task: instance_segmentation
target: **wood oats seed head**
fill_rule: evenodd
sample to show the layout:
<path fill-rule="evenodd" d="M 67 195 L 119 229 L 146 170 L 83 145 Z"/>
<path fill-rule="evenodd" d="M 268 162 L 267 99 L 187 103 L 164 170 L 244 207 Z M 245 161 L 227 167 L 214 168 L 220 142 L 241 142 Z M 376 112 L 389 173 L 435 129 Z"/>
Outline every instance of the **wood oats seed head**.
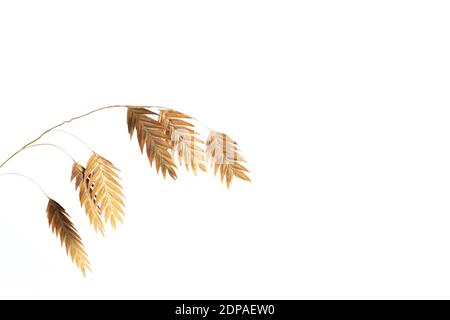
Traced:
<path fill-rule="evenodd" d="M 54 131 L 64 132 L 76 138 L 88 147 L 86 143 L 71 133 L 56 129 L 75 120 L 85 117 L 95 112 L 107 109 L 118 108 L 126 108 L 128 132 L 131 139 L 136 131 L 137 141 L 142 154 L 145 150 L 150 166 L 155 168 L 157 173 L 161 172 L 164 178 L 168 175 L 176 181 L 178 165 L 195 174 L 200 170 L 206 173 L 209 162 L 215 175 L 220 172 L 221 181 L 229 188 L 234 177 L 250 182 L 249 171 L 245 166 L 246 162 L 242 156 L 236 142 L 226 134 L 211 130 L 205 142 L 195 128 L 194 119 L 187 115 L 176 110 L 139 106 L 128 106 L 118 105 L 96 109 L 80 116 L 65 121 L 50 128 L 21 148 L 0 165 L 0 169 L 19 153 L 31 147 L 46 146 L 55 147 L 67 154 L 73 161 L 71 172 L 71 181 L 74 181 L 80 202 L 95 232 L 105 235 L 105 225 L 110 224 L 114 230 L 118 223 L 123 223 L 125 203 L 117 167 L 110 161 L 93 151 L 88 161 L 85 165 L 78 163 L 60 146 L 52 144 L 35 143 L 48 133 Z M 18 173 L 4 173 L 23 177 L 37 185 L 44 194 L 48 197 L 47 214 L 49 225 L 52 231 L 60 240 L 73 262 L 85 276 L 91 269 L 87 253 L 80 237 L 66 210 L 57 202 L 49 197 L 37 183 L 30 178 Z"/>

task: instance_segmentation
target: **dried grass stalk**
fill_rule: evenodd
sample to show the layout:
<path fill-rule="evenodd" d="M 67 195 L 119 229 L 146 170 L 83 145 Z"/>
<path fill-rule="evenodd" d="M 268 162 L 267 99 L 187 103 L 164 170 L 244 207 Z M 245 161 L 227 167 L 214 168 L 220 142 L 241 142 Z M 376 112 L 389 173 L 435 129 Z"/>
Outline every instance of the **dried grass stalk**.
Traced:
<path fill-rule="evenodd" d="M 145 145 L 147 156 L 151 166 L 155 163 L 156 170 L 159 174 L 160 169 L 163 176 L 166 177 L 167 172 L 175 181 L 177 177 L 176 172 L 177 167 L 171 155 L 172 146 L 169 142 L 170 138 L 167 134 L 163 125 L 158 121 L 149 116 L 157 114 L 143 107 L 128 107 L 127 118 L 128 130 L 131 138 L 135 130 L 137 133 L 137 139 L 142 153 Z"/>
<path fill-rule="evenodd" d="M 234 177 L 236 177 L 246 181 L 251 181 L 247 174 L 250 171 L 241 164 L 246 162 L 240 153 L 237 143 L 226 134 L 211 130 L 206 143 L 206 153 L 209 161 L 214 168 L 214 174 L 216 175 L 220 168 L 221 181 L 226 180 L 227 187 L 229 188 Z"/>
<path fill-rule="evenodd" d="M 193 119 L 186 114 L 173 110 L 161 110 L 159 116 L 159 121 L 165 129 L 166 135 L 171 138 L 169 139 L 172 149 L 172 156 L 177 155 L 180 166 L 184 164 L 188 172 L 190 168 L 195 175 L 198 167 L 205 172 L 207 171 L 205 161 L 204 143 L 198 136 L 198 132 L 196 132 L 192 123 L 188 122 L 188 121 Z"/>
<path fill-rule="evenodd" d="M 115 229 L 118 221 L 119 222 L 123 223 L 124 212 L 123 208 L 125 205 L 123 199 L 122 187 L 118 181 L 120 179 L 117 173 L 119 171 L 112 163 L 96 153 L 93 153 L 88 162 L 84 174 L 88 189 L 95 202 L 102 214 L 106 223 L 110 222 L 111 226 Z"/>
<path fill-rule="evenodd" d="M 71 258 L 74 263 L 80 270 L 85 277 L 87 270 L 91 271 L 90 264 L 88 260 L 88 257 L 81 239 L 70 218 L 64 208 L 55 201 L 51 199 L 49 199 L 48 205 L 46 210 L 50 228 L 55 235 L 60 238 L 61 244 L 65 246 L 66 252 Z"/>
<path fill-rule="evenodd" d="M 226 183 L 229 189 L 234 177 L 249 181 L 248 170 L 244 165 L 245 161 L 240 153 L 237 143 L 225 134 L 211 130 L 205 145 L 195 127 L 193 123 L 194 119 L 183 113 L 168 109 L 162 110 L 157 113 L 152 111 L 147 107 L 116 105 L 96 109 L 62 122 L 48 129 L 22 147 L 0 164 L 0 169 L 22 151 L 28 148 L 41 145 L 52 145 L 61 150 L 73 159 L 65 150 L 55 144 L 35 144 L 43 137 L 50 132 L 66 124 L 101 110 L 116 108 L 126 108 L 128 131 L 131 138 L 136 130 L 138 143 L 142 154 L 145 148 L 151 167 L 154 163 L 157 173 L 161 172 L 164 177 L 168 174 L 175 180 L 177 179 L 177 167 L 174 158 L 178 158 L 179 164 L 195 174 L 198 170 L 207 171 L 206 162 L 210 162 L 215 174 L 220 171 L 221 181 Z M 79 192 L 79 200 L 87 215 L 94 230 L 104 235 L 105 229 L 105 224 L 110 223 L 114 230 L 118 222 L 123 223 L 124 213 L 124 198 L 119 180 L 118 169 L 109 161 L 98 154 L 93 152 L 85 167 L 75 162 L 72 167 L 71 180 L 75 182 L 75 187 Z M 65 209 L 55 201 L 49 198 L 46 212 L 51 229 L 61 241 L 72 260 L 84 275 L 91 270 L 87 255 L 79 235 Z M 30 178 L 18 173 L 8 173 L 26 178 L 38 186 L 45 196 L 49 197 L 39 184 Z M 75 136 L 74 137 L 85 144 L 82 140 Z"/>
<path fill-rule="evenodd" d="M 72 172 L 71 181 L 75 180 L 75 184 L 76 190 L 79 190 L 79 196 L 80 204 L 84 207 L 91 224 L 96 232 L 100 232 L 103 236 L 105 230 L 101 214 L 101 210 L 99 205 L 97 203 L 96 195 L 92 193 L 92 188 L 89 187 L 90 183 L 90 178 L 86 176 L 84 167 L 78 163 L 74 163 L 72 168 Z"/>

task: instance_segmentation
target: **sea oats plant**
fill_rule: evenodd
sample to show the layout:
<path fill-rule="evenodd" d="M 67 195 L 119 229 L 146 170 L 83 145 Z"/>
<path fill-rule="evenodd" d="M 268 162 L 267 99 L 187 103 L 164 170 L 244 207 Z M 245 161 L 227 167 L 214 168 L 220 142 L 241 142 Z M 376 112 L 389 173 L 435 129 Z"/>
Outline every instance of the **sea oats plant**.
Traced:
<path fill-rule="evenodd" d="M 67 131 L 59 130 L 64 125 L 102 110 L 117 108 L 126 109 L 128 131 L 132 139 L 135 132 L 141 153 L 146 152 L 150 165 L 164 176 L 168 175 L 176 181 L 178 165 L 196 174 L 198 170 L 207 172 L 207 162 L 212 166 L 215 176 L 219 171 L 221 179 L 229 188 L 234 177 L 250 182 L 248 171 L 244 165 L 245 161 L 239 151 L 237 143 L 226 134 L 211 130 L 205 142 L 195 128 L 194 119 L 183 113 L 174 110 L 156 107 L 115 105 L 96 109 L 87 113 L 62 122 L 45 131 L 35 139 L 26 144 L 12 155 L 0 165 L 0 169 L 5 167 L 8 162 L 21 152 L 29 148 L 47 145 L 58 148 L 70 156 L 73 161 L 71 173 L 71 178 L 79 195 L 79 200 L 94 230 L 100 234 L 104 234 L 106 224 L 110 224 L 114 230 L 118 223 L 123 223 L 124 215 L 124 198 L 119 180 L 118 170 L 113 163 L 102 156 L 92 151 L 91 157 L 85 165 L 78 163 L 60 146 L 53 144 L 36 143 L 47 134 L 53 131 L 60 131 L 71 135 L 85 144 L 80 138 Z M 81 239 L 69 215 L 63 207 L 49 196 L 38 183 L 31 178 L 19 173 L 2 173 L 1 175 L 13 175 L 25 178 L 38 186 L 48 199 L 47 212 L 48 223 L 53 233 L 59 238 L 67 253 L 75 264 L 85 276 L 91 269 L 87 254 Z"/>

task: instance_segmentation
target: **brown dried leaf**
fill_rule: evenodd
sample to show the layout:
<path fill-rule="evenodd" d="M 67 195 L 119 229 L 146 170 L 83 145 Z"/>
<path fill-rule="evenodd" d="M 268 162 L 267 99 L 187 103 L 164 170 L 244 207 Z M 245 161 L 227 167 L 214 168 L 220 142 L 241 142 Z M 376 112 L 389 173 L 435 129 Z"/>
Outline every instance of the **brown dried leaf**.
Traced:
<path fill-rule="evenodd" d="M 48 205 L 46 210 L 50 228 L 55 235 L 60 238 L 61 244 L 65 246 L 66 252 L 71 258 L 74 263 L 86 277 L 86 270 L 91 271 L 90 265 L 87 254 L 83 245 L 81 239 L 70 218 L 63 207 L 53 200 L 49 199 Z"/>

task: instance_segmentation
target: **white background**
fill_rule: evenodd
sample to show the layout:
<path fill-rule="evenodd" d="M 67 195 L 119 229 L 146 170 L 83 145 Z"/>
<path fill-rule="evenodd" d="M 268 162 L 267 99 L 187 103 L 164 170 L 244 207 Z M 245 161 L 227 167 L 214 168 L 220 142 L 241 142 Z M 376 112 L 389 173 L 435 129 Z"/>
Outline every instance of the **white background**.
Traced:
<path fill-rule="evenodd" d="M 136 141 L 129 141 L 124 110 L 107 110 L 64 127 L 82 138 L 121 169 L 127 201 L 126 223 L 103 238 L 94 234 L 69 182 L 71 162 L 64 154 L 50 148 L 25 151 L 0 172 L 20 171 L 33 177 L 71 213 L 88 250 L 94 271 L 84 280 L 48 228 L 45 211 L 46 200 L 33 185 L 14 177 L 0 177 L 0 298 L 237 298 L 450 298 L 450 93 L 449 1 L 41 1 L 0 1 L 0 156 L 1 160 L 51 125 L 95 108 L 115 104 L 161 105 L 187 112 L 211 127 L 228 133 L 239 142 L 251 169 L 252 184 L 237 181 L 229 192 L 212 174 L 196 177 L 181 170 L 176 184 L 157 175 L 139 151 Z M 88 152 L 75 140 L 55 132 L 45 140 L 59 143 L 81 161 L 86 161 Z"/>

